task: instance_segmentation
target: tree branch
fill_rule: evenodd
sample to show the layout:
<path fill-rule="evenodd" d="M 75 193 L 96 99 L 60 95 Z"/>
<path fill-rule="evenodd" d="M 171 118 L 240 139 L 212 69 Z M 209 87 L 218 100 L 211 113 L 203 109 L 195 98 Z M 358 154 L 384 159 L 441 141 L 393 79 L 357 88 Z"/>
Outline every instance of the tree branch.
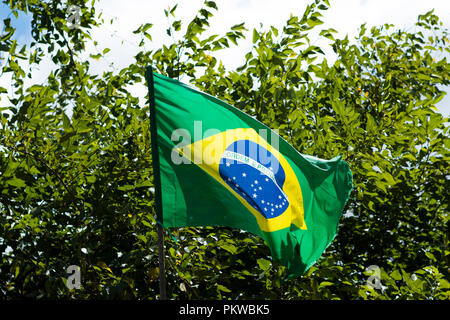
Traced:
<path fill-rule="evenodd" d="M 75 196 L 73 192 L 69 187 L 64 181 L 63 179 L 56 170 L 49 166 L 47 162 L 39 157 L 29 152 L 25 149 L 23 151 L 12 145 L 6 144 L 5 145 L 5 146 L 17 152 L 31 157 L 36 161 L 40 163 L 46 167 L 58 180 L 63 186 L 69 195 L 73 204 L 80 212 L 81 212 L 85 211 L 83 207 L 77 204 Z"/>

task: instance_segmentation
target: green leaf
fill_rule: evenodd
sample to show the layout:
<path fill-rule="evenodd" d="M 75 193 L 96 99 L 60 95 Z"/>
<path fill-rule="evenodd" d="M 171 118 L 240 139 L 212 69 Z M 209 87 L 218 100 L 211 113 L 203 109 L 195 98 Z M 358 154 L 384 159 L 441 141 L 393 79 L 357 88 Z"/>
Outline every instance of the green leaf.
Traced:
<path fill-rule="evenodd" d="M 178 4 L 174 4 L 176 5 L 170 10 L 170 14 L 173 16 L 175 16 L 174 13 L 177 8 Z"/>
<path fill-rule="evenodd" d="M 99 53 L 97 54 L 90 54 L 90 57 L 96 60 L 99 60 L 100 59 L 102 55 Z"/>
<path fill-rule="evenodd" d="M 259 39 L 259 34 L 256 29 L 253 29 L 253 38 L 252 40 L 254 45 Z"/>
<path fill-rule="evenodd" d="M 42 90 L 44 87 L 40 85 L 34 85 L 30 87 L 26 90 L 31 93 Z"/>
<path fill-rule="evenodd" d="M 257 260 L 257 262 L 259 266 L 262 270 L 267 271 L 271 266 L 271 262 L 265 259 L 261 258 Z"/>
<path fill-rule="evenodd" d="M 215 2 L 213 1 L 206 1 L 205 3 L 207 7 L 208 7 L 218 10 L 218 8 Z"/>
<path fill-rule="evenodd" d="M 381 177 L 384 178 L 389 185 L 395 185 L 396 183 L 396 182 L 392 175 L 391 174 L 387 172 L 383 172 L 382 174 L 381 172 Z"/>
<path fill-rule="evenodd" d="M 322 287 L 333 286 L 334 284 L 334 283 L 327 281 L 323 281 L 319 284 L 319 288 Z"/>
<path fill-rule="evenodd" d="M 435 262 L 437 261 L 434 255 L 430 252 L 426 251 L 425 254 L 428 258 Z"/>
<path fill-rule="evenodd" d="M 149 180 L 147 180 L 143 182 L 135 185 L 135 188 L 148 187 L 152 187 L 153 185 L 153 183 Z"/>
<path fill-rule="evenodd" d="M 398 281 L 402 279 L 402 277 L 399 271 L 398 270 L 394 270 L 390 275 L 393 279 Z"/>
<path fill-rule="evenodd" d="M 87 182 L 93 184 L 91 183 L 95 183 L 96 179 L 96 177 L 94 176 L 86 176 L 86 180 Z"/>
<path fill-rule="evenodd" d="M 25 187 L 26 185 L 25 181 L 19 178 L 12 178 L 14 179 L 10 179 L 6 181 L 6 183 L 12 186 L 19 187 L 19 188 L 21 187 Z"/>
<path fill-rule="evenodd" d="M 231 290 L 226 287 L 222 285 L 218 284 L 217 286 L 217 290 L 220 291 L 227 292 L 231 292 Z"/>
<path fill-rule="evenodd" d="M 308 26 L 313 27 L 317 25 L 323 24 L 323 21 L 322 21 L 316 17 L 312 17 L 309 19 L 307 19 L 307 22 Z"/>
<path fill-rule="evenodd" d="M 244 25 L 245 25 L 245 22 L 239 24 L 237 24 L 231 27 L 231 30 L 238 31 L 245 31 L 247 30 Z"/>
<path fill-rule="evenodd" d="M 375 132 L 377 126 L 375 121 L 371 114 L 367 113 L 367 121 L 366 130 L 370 132 Z"/>
<path fill-rule="evenodd" d="M 121 186 L 117 188 L 118 190 L 125 191 L 133 190 L 136 187 L 133 185 L 123 185 L 125 186 Z"/>
<path fill-rule="evenodd" d="M 228 244 L 224 243 L 226 244 L 221 244 L 220 247 L 229 252 L 232 254 L 236 254 L 237 250 L 237 249 L 234 245 L 230 244 Z"/>

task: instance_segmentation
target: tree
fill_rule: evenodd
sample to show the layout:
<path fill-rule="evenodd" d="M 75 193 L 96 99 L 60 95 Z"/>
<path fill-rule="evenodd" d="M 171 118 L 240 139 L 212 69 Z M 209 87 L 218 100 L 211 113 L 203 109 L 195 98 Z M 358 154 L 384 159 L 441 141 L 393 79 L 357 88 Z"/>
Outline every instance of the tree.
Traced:
<path fill-rule="evenodd" d="M 438 85 L 449 85 L 450 64 L 437 53 L 449 51 L 448 32 L 432 11 L 418 17 L 413 33 L 385 25 L 368 29 L 363 24 L 355 41 L 335 38 L 333 29 L 321 30 L 320 35 L 328 40 L 338 58 L 332 65 L 325 58 L 321 48 L 310 43 L 309 34 L 321 24 L 321 13 L 329 7 L 328 0 L 311 2 L 302 17 L 291 16 L 283 29 L 253 30 L 253 49 L 244 55 L 245 63 L 235 70 L 227 70 L 214 56 L 215 51 L 237 44 L 246 31 L 244 23 L 233 26 L 226 34 L 203 36 L 217 7 L 213 1 L 206 1 L 195 18 L 186 25 L 176 18 L 176 6 L 165 11 L 169 24 L 167 31 L 176 40 L 155 51 L 144 51 L 144 45 L 152 40 L 150 23 L 143 24 L 134 33 L 142 35 L 141 50 L 130 65 L 119 71 L 93 74 L 90 60 L 81 59 L 86 44 L 95 42 L 89 31 L 104 24 L 93 3 L 86 1 L 4 1 L 15 15 L 23 11 L 31 16 L 33 42 L 26 46 L 17 42 L 10 19 L 5 19 L 0 45 L 6 61 L 1 74 L 11 74 L 14 91 L 0 109 L 0 298 L 156 299 L 158 295 L 157 239 L 153 203 L 153 185 L 148 108 L 127 90 L 128 85 L 139 84 L 145 87 L 144 68 L 151 63 L 159 73 L 188 82 L 200 89 L 241 109 L 274 128 L 300 152 L 325 158 L 343 154 L 353 173 L 355 186 L 341 222 L 339 234 L 318 263 L 299 279 L 284 280 L 285 268 L 271 259 L 268 249 L 262 240 L 248 233 L 227 228 L 187 228 L 171 231 L 172 238 L 166 241 L 168 298 L 297 299 L 449 299 L 448 266 L 448 175 L 449 145 L 447 119 L 437 112 L 435 105 L 445 95 Z M 45 83 L 26 84 L 33 68 L 39 65 L 46 54 L 57 64 Z M 80 266 L 81 288 L 69 290 L 66 285 L 69 265 Z M 371 274 L 364 270 L 372 264 L 380 267 L 382 289 L 375 289 L 365 283 Z M 66 16 L 69 5 L 80 6 L 80 28 L 71 28 Z M 101 58 L 103 54 L 91 54 L 92 59 Z"/>

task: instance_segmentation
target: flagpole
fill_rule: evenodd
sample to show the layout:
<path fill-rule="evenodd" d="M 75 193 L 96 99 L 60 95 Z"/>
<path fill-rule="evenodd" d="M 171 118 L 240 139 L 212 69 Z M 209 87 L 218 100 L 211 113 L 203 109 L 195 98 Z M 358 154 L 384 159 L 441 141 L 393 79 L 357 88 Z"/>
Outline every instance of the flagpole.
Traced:
<path fill-rule="evenodd" d="M 166 288 L 165 267 L 165 263 L 164 242 L 164 232 L 163 228 L 159 223 L 158 226 L 158 240 L 159 262 L 159 282 L 160 296 L 160 300 L 165 300 L 167 299 Z"/>
<path fill-rule="evenodd" d="M 162 202 L 161 183 L 159 159 L 159 154 L 157 142 L 156 113 L 154 91 L 154 84 L 152 67 L 150 65 L 146 70 L 146 75 L 149 92 L 150 118 L 151 143 L 152 151 L 152 162 L 154 178 L 155 196 L 155 206 L 158 235 L 158 249 L 159 271 L 159 280 L 160 300 L 166 300 L 167 298 L 166 288 L 165 267 L 164 238 L 164 229 L 162 223 L 163 212 L 162 211 Z"/>

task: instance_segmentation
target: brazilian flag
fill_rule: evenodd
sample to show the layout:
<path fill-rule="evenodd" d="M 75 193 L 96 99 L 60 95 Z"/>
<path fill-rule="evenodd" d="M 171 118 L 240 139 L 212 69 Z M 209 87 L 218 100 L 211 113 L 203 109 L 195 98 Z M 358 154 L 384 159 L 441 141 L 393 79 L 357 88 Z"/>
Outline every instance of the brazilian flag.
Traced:
<path fill-rule="evenodd" d="M 269 247 L 273 257 L 287 267 L 290 276 L 301 276 L 319 257 L 336 236 L 339 220 L 352 187 L 352 176 L 348 164 L 339 157 L 327 160 L 301 154 L 272 130 L 257 120 L 228 104 L 182 83 L 153 72 L 149 67 L 147 73 L 151 110 L 151 123 L 157 209 L 157 219 L 165 228 L 193 226 L 227 226 L 248 231 L 263 238 Z"/>

